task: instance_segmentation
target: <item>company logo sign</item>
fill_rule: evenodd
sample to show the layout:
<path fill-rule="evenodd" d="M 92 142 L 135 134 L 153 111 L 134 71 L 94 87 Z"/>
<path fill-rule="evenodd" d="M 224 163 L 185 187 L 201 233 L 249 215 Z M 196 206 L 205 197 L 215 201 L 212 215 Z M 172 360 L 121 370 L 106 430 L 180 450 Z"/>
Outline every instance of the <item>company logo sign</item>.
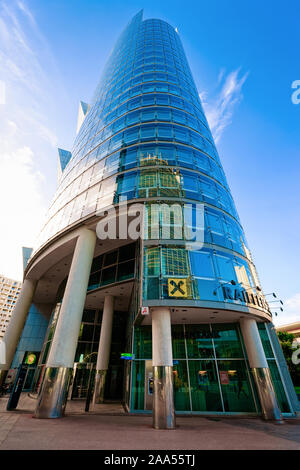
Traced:
<path fill-rule="evenodd" d="M 245 290 L 238 287 L 228 286 L 222 286 L 225 301 L 226 300 L 238 300 L 244 303 L 251 304 L 262 308 L 268 311 L 270 311 L 269 306 L 264 297 L 256 294 L 250 293 Z"/>
<path fill-rule="evenodd" d="M 168 293 L 169 297 L 181 297 L 186 298 L 188 294 L 187 293 L 187 284 L 186 279 L 168 279 Z"/>

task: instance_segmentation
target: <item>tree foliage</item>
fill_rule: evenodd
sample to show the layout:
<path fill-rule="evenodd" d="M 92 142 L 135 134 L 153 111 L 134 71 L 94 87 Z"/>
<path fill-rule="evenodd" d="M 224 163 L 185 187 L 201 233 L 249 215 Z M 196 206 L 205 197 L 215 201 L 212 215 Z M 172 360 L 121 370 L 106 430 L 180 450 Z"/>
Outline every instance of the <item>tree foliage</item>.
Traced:
<path fill-rule="evenodd" d="M 290 333 L 284 332 L 277 332 L 280 343 L 291 375 L 292 380 L 295 386 L 300 386 L 300 364 L 294 364 L 292 360 L 292 356 L 295 350 L 293 347 L 293 343 L 295 339 L 294 335 Z M 300 343 L 298 347 L 300 348 Z"/>

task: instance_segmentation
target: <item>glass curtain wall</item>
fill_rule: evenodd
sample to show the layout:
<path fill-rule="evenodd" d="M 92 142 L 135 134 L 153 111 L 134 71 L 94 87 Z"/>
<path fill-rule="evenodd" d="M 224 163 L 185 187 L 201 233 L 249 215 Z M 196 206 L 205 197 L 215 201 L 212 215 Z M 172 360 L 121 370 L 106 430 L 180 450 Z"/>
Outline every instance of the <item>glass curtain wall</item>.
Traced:
<path fill-rule="evenodd" d="M 251 306 L 268 311 L 247 243 L 201 103 L 178 32 L 166 22 L 158 19 L 143 20 L 143 11 L 135 16 L 121 35 L 111 54 L 93 98 L 90 108 L 76 137 L 70 158 L 63 172 L 40 239 L 40 247 L 54 235 L 85 218 L 97 214 L 111 204 L 118 204 L 125 200 L 132 201 L 139 200 L 145 204 L 146 220 L 150 215 L 154 202 L 176 202 L 181 207 L 186 202 L 195 206 L 200 203 L 204 208 L 204 248 L 189 254 L 184 235 L 178 242 L 178 247 L 173 246 L 174 234 L 180 228 L 174 217 L 169 221 L 163 208 L 159 209 L 157 233 L 146 232 L 144 257 L 161 257 L 161 271 L 150 276 L 145 262 L 143 301 L 168 298 L 168 277 L 186 278 L 188 300 L 199 300 L 218 301 Z M 103 266 L 100 258 L 99 264 L 90 281 L 89 290 L 126 277 L 131 270 L 132 264 L 122 266 L 117 274 L 115 265 Z M 237 288 L 231 292 L 227 285 L 226 299 L 220 285 L 235 281 Z M 160 240 L 159 254 L 154 254 L 153 239 Z M 188 230 L 202 230 L 194 220 Z M 174 259 L 175 267 L 170 267 Z"/>
<path fill-rule="evenodd" d="M 271 343 L 268 332 L 264 323 L 258 323 L 258 327 L 264 350 L 270 370 L 271 375 L 275 391 L 281 411 L 287 413 L 291 412 L 290 407 L 280 374 L 280 370 L 277 364 L 277 362 Z"/>
<path fill-rule="evenodd" d="M 113 283 L 124 281 L 135 278 L 136 243 L 131 243 L 133 244 L 126 245 L 118 249 L 96 257 L 93 261 L 88 286 L 88 291 Z"/>
<path fill-rule="evenodd" d="M 74 363 L 95 363 L 97 358 L 97 354 L 100 335 L 102 316 L 102 310 L 97 310 L 85 309 L 83 312 L 82 323 L 81 323 Z M 36 376 L 34 382 L 34 391 L 38 393 L 43 380 L 43 375 L 45 368 L 56 326 L 59 314 L 61 304 L 57 304 L 56 308 L 53 313 L 50 321 L 44 344 L 42 350 Z"/>
<path fill-rule="evenodd" d="M 216 412 L 257 413 L 258 408 L 247 361 L 244 354 L 238 326 L 234 324 L 218 324 L 186 325 L 172 325 L 173 369 L 175 410 L 179 412 Z M 148 393 L 147 386 L 147 377 L 145 377 L 145 360 L 152 360 L 151 326 L 135 328 L 133 351 L 135 355 L 135 360 L 133 364 L 132 383 L 132 399 L 131 404 L 132 410 L 145 410 L 145 394 Z"/>
<path fill-rule="evenodd" d="M 260 412 L 260 406 L 255 387 L 249 367 L 239 326 L 238 324 L 226 324 L 178 325 L 172 325 L 172 334 L 174 393 L 175 410 L 179 412 L 254 413 Z M 131 405 L 132 410 L 145 410 L 147 387 L 147 378 L 145 374 L 145 362 L 152 360 L 152 345 L 151 326 L 135 327 L 133 350 L 136 359 L 133 361 Z M 272 379 L 280 408 L 283 413 L 290 413 L 290 408 L 265 324 L 260 322 L 258 326 L 261 338 L 270 369 Z"/>

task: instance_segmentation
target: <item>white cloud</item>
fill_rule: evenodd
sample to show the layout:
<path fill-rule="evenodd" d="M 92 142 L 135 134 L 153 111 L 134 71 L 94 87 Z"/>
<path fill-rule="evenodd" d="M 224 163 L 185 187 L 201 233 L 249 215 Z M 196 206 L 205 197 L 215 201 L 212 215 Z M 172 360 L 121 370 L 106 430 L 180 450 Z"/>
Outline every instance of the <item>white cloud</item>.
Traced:
<path fill-rule="evenodd" d="M 0 254 L 1 264 L 1 274 L 14 278 L 21 278 L 22 269 L 21 246 L 31 246 L 40 228 L 45 211 L 45 207 L 43 199 L 41 196 L 41 189 L 43 181 L 43 176 L 34 168 L 34 155 L 32 151 L 29 147 L 24 147 L 11 152 L 1 153 L 0 176 L 1 223 L 2 227 L 1 234 Z"/>
<path fill-rule="evenodd" d="M 16 0 L 3 0 L 0 4 L 0 79 L 5 85 L 5 102 L 0 104 L 0 185 L 1 219 L 0 273 L 19 280 L 22 276 L 22 263 L 21 250 L 22 246 L 32 246 L 41 228 L 51 194 L 48 194 L 50 185 L 45 184 L 46 179 L 42 172 L 50 166 L 48 162 L 51 158 L 55 162 L 55 147 L 57 147 L 57 138 L 47 120 L 47 110 L 54 104 L 51 83 L 55 82 L 60 87 L 60 79 L 54 59 L 45 39 L 39 30 L 35 18 L 24 1 Z"/>
<path fill-rule="evenodd" d="M 300 321 L 300 293 L 296 293 L 296 294 L 284 301 L 283 310 L 285 311 L 281 312 L 278 312 L 278 317 L 274 317 L 275 319 L 274 324 L 275 322 L 276 326 Z"/>
<path fill-rule="evenodd" d="M 234 70 L 226 75 L 225 69 L 221 69 L 218 78 L 218 90 L 213 98 L 209 98 L 210 94 L 206 91 L 200 92 L 200 98 L 203 104 L 208 122 L 216 142 L 219 141 L 225 128 L 231 123 L 233 114 L 236 107 L 240 102 L 242 98 L 242 88 L 248 76 L 248 73 L 240 74 L 240 69 Z"/>

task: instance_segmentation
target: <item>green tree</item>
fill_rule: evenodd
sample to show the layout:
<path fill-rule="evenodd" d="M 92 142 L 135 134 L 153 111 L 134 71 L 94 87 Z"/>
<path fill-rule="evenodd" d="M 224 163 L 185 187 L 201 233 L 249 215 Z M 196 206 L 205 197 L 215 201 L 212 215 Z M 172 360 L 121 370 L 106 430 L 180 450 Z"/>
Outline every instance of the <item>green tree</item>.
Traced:
<path fill-rule="evenodd" d="M 292 362 L 292 357 L 293 353 L 296 349 L 292 347 L 293 342 L 295 338 L 293 334 L 285 332 L 280 332 L 280 330 L 277 334 L 287 363 L 291 376 L 293 382 L 295 386 L 300 386 L 300 364 L 297 365 Z M 300 349 L 300 344 L 299 347 Z"/>

